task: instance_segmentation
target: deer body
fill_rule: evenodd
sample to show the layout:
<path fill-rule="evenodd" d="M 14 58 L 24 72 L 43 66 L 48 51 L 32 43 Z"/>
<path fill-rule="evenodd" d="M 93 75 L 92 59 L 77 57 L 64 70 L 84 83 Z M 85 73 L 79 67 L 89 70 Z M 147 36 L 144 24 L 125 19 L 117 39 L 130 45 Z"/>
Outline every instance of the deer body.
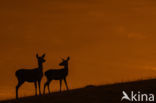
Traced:
<path fill-rule="evenodd" d="M 27 81 L 28 82 L 35 82 L 41 79 L 43 75 L 43 73 L 41 69 L 40 71 L 37 67 L 36 69 L 21 69 L 17 71 L 16 72 L 16 76 L 18 79 L 18 81 L 23 81 L 23 82 Z"/>
<path fill-rule="evenodd" d="M 63 66 L 65 67 L 61 69 L 52 69 L 45 72 L 45 75 L 47 79 L 47 81 L 44 86 L 44 94 L 45 92 L 45 88 L 48 87 L 48 90 L 50 94 L 50 91 L 49 86 L 51 81 L 54 80 L 59 80 L 60 82 L 60 91 L 61 93 L 62 80 L 64 80 L 67 90 L 68 90 L 68 86 L 66 80 L 66 78 L 68 74 L 68 62 L 70 58 L 68 56 L 67 60 L 64 60 L 58 65 Z"/>
<path fill-rule="evenodd" d="M 30 69 L 23 69 L 17 70 L 15 74 L 17 78 L 18 82 L 17 86 L 16 87 L 16 99 L 18 99 L 18 90 L 21 85 L 25 82 L 33 82 L 35 86 L 35 93 L 37 96 L 37 84 L 38 82 L 39 90 L 39 94 L 41 95 L 40 87 L 40 83 L 43 76 L 43 63 L 45 62 L 44 58 L 45 54 L 43 56 L 39 57 L 38 54 L 36 56 L 38 60 L 38 68 Z"/>
<path fill-rule="evenodd" d="M 45 76 L 46 76 L 48 80 L 57 80 L 64 79 L 64 76 L 65 78 L 68 74 L 67 70 L 65 69 L 60 69 L 58 70 L 49 70 L 45 72 Z"/>

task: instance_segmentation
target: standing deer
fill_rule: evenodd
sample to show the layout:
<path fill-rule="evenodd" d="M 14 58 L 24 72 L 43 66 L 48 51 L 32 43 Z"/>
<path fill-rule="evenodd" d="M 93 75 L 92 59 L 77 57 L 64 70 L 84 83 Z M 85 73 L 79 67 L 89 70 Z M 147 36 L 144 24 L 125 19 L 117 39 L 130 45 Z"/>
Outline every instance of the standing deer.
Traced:
<path fill-rule="evenodd" d="M 41 55 L 43 56 L 38 56 L 38 54 L 36 54 L 36 57 L 38 61 L 38 67 L 33 69 L 23 69 L 17 70 L 15 74 L 17 78 L 18 82 L 17 86 L 16 87 L 16 99 L 18 99 L 18 90 L 21 85 L 25 82 L 34 82 L 35 88 L 35 94 L 37 97 L 37 84 L 38 82 L 39 90 L 39 95 L 41 95 L 40 87 L 40 83 L 43 75 L 43 63 L 46 61 L 44 60 L 45 54 Z"/>
<path fill-rule="evenodd" d="M 47 85 L 48 87 L 48 91 L 50 95 L 50 92 L 49 85 L 52 80 L 59 80 L 60 82 L 60 91 L 61 93 L 62 80 L 64 80 L 67 90 L 68 90 L 68 86 L 66 80 L 66 78 L 68 74 L 68 62 L 70 59 L 70 58 L 69 56 L 66 60 L 62 59 L 63 61 L 58 65 L 63 66 L 64 66 L 64 68 L 56 70 L 57 69 L 52 70 L 52 69 L 45 72 L 45 75 L 47 79 L 47 81 L 44 85 L 44 89 L 43 93 L 45 94 L 45 89 Z"/>

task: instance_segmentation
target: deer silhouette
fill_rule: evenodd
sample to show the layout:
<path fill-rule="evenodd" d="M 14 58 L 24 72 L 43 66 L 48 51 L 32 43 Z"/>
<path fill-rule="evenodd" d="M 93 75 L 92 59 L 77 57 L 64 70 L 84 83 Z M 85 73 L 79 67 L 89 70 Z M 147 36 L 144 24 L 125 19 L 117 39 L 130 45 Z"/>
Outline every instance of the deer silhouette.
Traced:
<path fill-rule="evenodd" d="M 62 80 L 64 80 L 67 90 L 69 90 L 68 87 L 67 83 L 66 78 L 68 74 L 68 62 L 70 59 L 70 57 L 69 57 L 65 60 L 66 59 L 62 59 L 62 62 L 58 65 L 63 66 L 64 66 L 64 68 L 56 70 L 57 69 L 51 69 L 45 72 L 45 75 L 47 79 L 47 81 L 44 85 L 44 89 L 43 93 L 45 94 L 45 88 L 48 87 L 48 91 L 50 95 L 50 90 L 49 85 L 52 80 L 59 80 L 60 82 L 60 91 L 61 93 Z"/>
<path fill-rule="evenodd" d="M 43 56 L 38 56 L 38 54 L 36 54 L 36 57 L 38 61 L 38 67 L 33 69 L 23 69 L 17 70 L 15 74 L 17 78 L 18 82 L 17 86 L 16 87 L 16 99 L 18 99 L 18 90 L 21 85 L 25 82 L 33 82 L 35 86 L 35 94 L 37 97 L 37 84 L 38 82 L 39 90 L 39 95 L 41 95 L 40 86 L 41 80 L 43 76 L 43 64 L 45 61 L 44 56 L 45 58 L 45 54 L 41 55 Z"/>

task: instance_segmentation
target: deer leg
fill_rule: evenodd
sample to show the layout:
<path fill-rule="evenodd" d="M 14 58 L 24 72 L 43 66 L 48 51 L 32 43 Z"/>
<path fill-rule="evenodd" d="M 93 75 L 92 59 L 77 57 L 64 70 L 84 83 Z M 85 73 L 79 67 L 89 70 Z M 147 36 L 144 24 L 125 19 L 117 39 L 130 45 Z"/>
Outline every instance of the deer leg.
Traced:
<path fill-rule="evenodd" d="M 45 95 L 45 89 L 47 85 L 47 81 L 44 85 L 43 95 L 44 93 Z"/>
<path fill-rule="evenodd" d="M 41 81 L 39 79 L 38 83 L 39 89 L 39 95 L 41 95 L 40 85 Z"/>
<path fill-rule="evenodd" d="M 64 80 L 67 90 L 69 90 L 68 87 L 67 82 L 65 77 Z"/>
<path fill-rule="evenodd" d="M 37 96 L 37 84 L 38 83 L 34 82 L 35 88 L 35 96 Z"/>
<path fill-rule="evenodd" d="M 47 85 L 47 81 L 44 85 L 44 89 L 43 92 L 45 95 L 45 89 Z"/>
<path fill-rule="evenodd" d="M 25 82 L 18 82 L 17 86 L 16 87 L 16 99 L 18 99 L 18 91 L 19 87 Z"/>
<path fill-rule="evenodd" d="M 60 92 L 61 92 L 62 80 L 60 80 Z"/>
<path fill-rule="evenodd" d="M 48 82 L 48 91 L 50 95 L 50 86 L 49 88 L 50 82 Z"/>
<path fill-rule="evenodd" d="M 45 89 L 48 85 L 48 91 L 50 95 L 50 91 L 49 86 L 50 81 L 47 81 L 44 85 L 44 89 L 43 93 L 45 94 Z"/>

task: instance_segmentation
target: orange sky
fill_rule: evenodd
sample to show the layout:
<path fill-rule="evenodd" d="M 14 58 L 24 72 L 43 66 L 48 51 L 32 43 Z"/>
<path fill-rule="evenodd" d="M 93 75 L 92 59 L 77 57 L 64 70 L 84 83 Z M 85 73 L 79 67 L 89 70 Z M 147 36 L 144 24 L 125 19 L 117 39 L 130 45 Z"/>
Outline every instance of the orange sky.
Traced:
<path fill-rule="evenodd" d="M 156 73 L 156 33 L 155 27 L 156 21 L 156 1 L 152 0 L 21 0 L 0 0 L 0 48 L 1 46 L 0 55 L 0 63 L 1 67 L 0 78 L 0 99 L 15 97 L 15 87 L 17 83 L 14 73 L 17 70 L 21 68 L 35 68 L 37 65 L 35 56 L 37 52 L 41 55 L 42 53 L 46 53 L 46 59 L 47 61 L 44 65 L 44 71 L 45 71 L 51 68 L 60 68 L 57 64 L 61 61 L 60 57 L 64 57 L 71 56 L 69 71 L 68 82 L 70 88 L 77 88 L 92 84 L 97 85 L 118 82 L 155 77 Z M 34 85 L 25 83 L 19 90 L 19 96 L 31 95 L 34 91 Z M 51 84 L 51 90 L 58 90 L 59 82 L 56 81 Z M 42 85 L 45 79 L 44 77 L 43 79 Z"/>

